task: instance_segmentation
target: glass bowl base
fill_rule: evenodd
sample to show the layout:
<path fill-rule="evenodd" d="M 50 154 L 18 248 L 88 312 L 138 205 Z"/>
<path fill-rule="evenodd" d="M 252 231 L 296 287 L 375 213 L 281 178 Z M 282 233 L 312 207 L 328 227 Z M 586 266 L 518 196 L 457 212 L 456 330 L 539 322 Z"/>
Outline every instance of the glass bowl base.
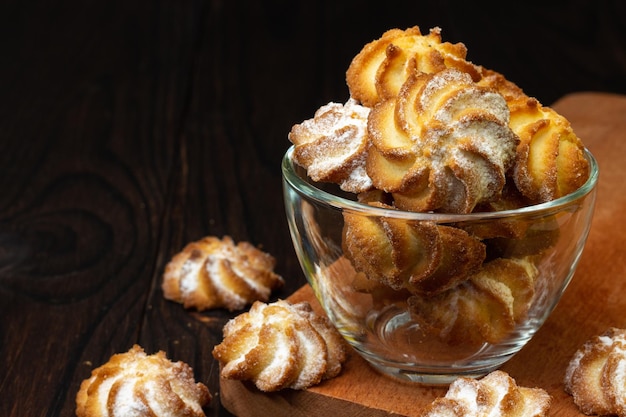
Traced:
<path fill-rule="evenodd" d="M 367 362 L 376 370 L 382 374 L 397 380 L 425 385 L 436 386 L 443 386 L 448 385 L 460 377 L 474 378 L 475 379 L 480 378 L 497 369 L 501 366 L 504 361 L 495 365 L 477 368 L 459 369 L 447 369 L 443 371 L 421 369 L 418 367 L 414 368 L 405 366 L 401 367 L 395 364 L 384 363 L 378 360 L 363 355 Z"/>
<path fill-rule="evenodd" d="M 371 329 L 368 336 L 362 337 L 341 332 L 357 353 L 379 372 L 395 379 L 427 385 L 447 385 L 459 377 L 479 378 L 497 369 L 514 356 L 522 345 L 514 345 L 507 349 L 493 352 L 494 347 L 486 343 L 472 346 L 462 344 L 455 347 L 442 344 L 429 334 L 421 331 L 419 325 L 410 320 L 410 315 L 401 309 L 389 305 L 381 314 L 377 314 L 368 321 L 369 325 L 363 327 Z M 403 354 L 397 355 L 398 346 Z"/>

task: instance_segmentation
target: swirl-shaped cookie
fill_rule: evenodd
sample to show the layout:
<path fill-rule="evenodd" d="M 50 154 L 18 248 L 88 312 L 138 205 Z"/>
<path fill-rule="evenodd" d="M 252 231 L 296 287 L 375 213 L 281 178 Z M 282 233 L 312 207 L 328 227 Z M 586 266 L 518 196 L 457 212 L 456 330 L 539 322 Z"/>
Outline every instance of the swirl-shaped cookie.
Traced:
<path fill-rule="evenodd" d="M 255 301 L 268 301 L 272 291 L 283 285 L 284 281 L 282 277 L 273 272 L 276 261 L 273 257 L 247 242 L 239 242 L 236 246 L 231 237 L 226 236 L 221 239 L 210 236 L 195 242 L 190 243 L 168 263 L 164 273 L 162 287 L 164 298 L 184 304 L 184 308 L 194 308 L 200 311 L 215 308 L 226 308 L 231 311 L 241 309 Z"/>
<path fill-rule="evenodd" d="M 369 217 L 344 211 L 343 250 L 357 271 L 365 274 L 369 279 L 376 280 L 396 290 L 406 289 L 415 294 L 436 294 L 456 286 L 478 270 L 486 255 L 485 245 L 461 229 L 425 221 L 411 221 L 381 216 Z M 381 203 L 369 203 L 374 206 L 391 209 Z"/>
<path fill-rule="evenodd" d="M 433 74 L 413 74 L 407 79 L 397 97 L 380 102 L 372 110 L 368 119 L 368 133 L 372 145 L 369 150 L 366 169 L 376 188 L 391 193 L 398 208 L 413 211 L 441 211 L 453 213 L 470 213 L 477 204 L 498 198 L 505 183 L 507 170 L 513 165 L 518 139 L 509 127 L 509 109 L 503 97 L 492 89 L 478 86 L 468 74 L 454 69 L 446 69 Z"/>
<path fill-rule="evenodd" d="M 584 145 L 580 138 L 576 135 L 567 119 L 551 108 L 544 106 L 536 99 L 528 96 L 519 87 L 499 73 L 480 67 L 481 78 L 476 84 L 491 88 L 499 92 L 505 99 L 510 110 L 510 127 L 520 139 L 517 149 L 513 178 L 519 191 L 533 203 L 547 202 L 566 195 L 576 190 L 587 181 L 590 171 L 589 164 L 584 155 Z"/>
<path fill-rule="evenodd" d="M 582 142 L 576 135 L 567 119 L 552 109 L 541 105 L 536 99 L 526 97 L 508 102 L 511 112 L 510 127 L 520 138 L 513 177 L 517 188 L 528 198 L 537 203 L 546 202 L 567 195 L 581 187 L 588 179 L 590 171 L 589 164 L 584 155 L 584 146 Z"/>
<path fill-rule="evenodd" d="M 357 193 L 366 191 L 372 187 L 371 180 L 365 171 L 365 162 L 368 144 L 366 127 L 367 119 L 370 109 L 357 104 L 355 100 L 349 99 L 344 105 L 336 103 L 330 103 L 318 109 L 313 118 L 293 126 L 289 134 L 289 139 L 295 146 L 293 156 L 295 162 L 306 169 L 309 176 L 315 181 L 336 183 L 345 191 Z"/>
<path fill-rule="evenodd" d="M 148 356 L 140 346 L 135 345 L 126 353 L 113 355 L 108 362 L 92 371 L 91 377 L 82 382 L 76 397 L 76 416 L 81 417 L 117 417 L 140 416 L 164 417 L 173 415 L 195 417 L 204 417 L 203 407 L 209 404 L 211 397 L 208 389 L 204 384 L 195 382 L 192 369 L 183 362 L 170 362 L 162 351 Z"/>
<path fill-rule="evenodd" d="M 283 300 L 268 304 L 256 301 L 248 312 L 240 314 L 225 325 L 223 341 L 213 349 L 213 356 L 221 363 L 221 374 L 222 378 L 252 381 L 259 390 L 268 392 L 289 388 L 298 390 L 306 388 L 338 375 L 346 358 L 345 342 L 326 317 L 315 314 L 307 302 L 292 304 Z"/>
<path fill-rule="evenodd" d="M 382 37 L 367 44 L 362 49 L 353 59 L 346 73 L 346 79 L 352 99 L 353 98 L 365 106 L 372 107 L 380 101 L 393 97 L 397 95 L 408 76 L 416 71 L 427 73 L 432 73 L 440 71 L 446 68 L 457 68 L 478 78 L 478 72 L 476 67 L 465 59 L 467 52 L 466 48 L 462 43 L 452 44 L 447 42 L 442 43 L 440 27 L 431 29 L 428 35 L 422 35 L 419 27 L 413 27 L 405 30 L 391 29 L 384 33 Z"/>
<path fill-rule="evenodd" d="M 616 415 L 620 417 L 626 417 L 626 330 L 612 327 L 608 329 L 601 335 L 592 337 L 579 348 L 569 362 L 564 380 L 565 391 L 571 395 L 575 403 L 584 414 L 591 415 Z"/>
<path fill-rule="evenodd" d="M 417 295 L 413 295 L 408 299 L 409 310 L 415 319 L 426 329 L 443 340 L 451 344 L 464 343 L 497 343 L 503 340 L 527 314 L 535 293 L 535 282 L 538 275 L 538 270 L 529 258 L 497 258 L 483 264 L 482 268 L 467 280 L 456 287 L 432 297 Z"/>
<path fill-rule="evenodd" d="M 506 372 L 497 370 L 478 380 L 466 377 L 461 377 L 452 382 L 445 396 L 435 399 L 419 417 L 470 417 L 485 416 L 518 417 L 526 416 L 531 417 L 547 417 L 551 406 L 552 398 L 544 389 L 519 386 Z"/>

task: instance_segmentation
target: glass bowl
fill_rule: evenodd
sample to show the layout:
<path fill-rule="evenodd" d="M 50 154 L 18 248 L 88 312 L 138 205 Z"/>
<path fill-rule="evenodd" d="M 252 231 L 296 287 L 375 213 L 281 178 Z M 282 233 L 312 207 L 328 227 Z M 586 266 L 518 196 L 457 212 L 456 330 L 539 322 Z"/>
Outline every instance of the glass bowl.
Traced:
<path fill-rule="evenodd" d="M 498 368 L 524 347 L 551 314 L 573 276 L 589 232 L 595 201 L 598 167 L 593 155 L 585 150 L 590 166 L 590 178 L 580 189 L 564 197 L 545 203 L 513 210 L 466 214 L 415 213 L 357 202 L 353 195 L 341 192 L 336 185 L 314 183 L 292 159 L 293 145 L 283 157 L 282 168 L 285 207 L 293 245 L 307 280 L 332 323 L 355 350 L 381 373 L 405 380 L 426 384 L 448 384 L 459 376 L 480 377 Z"/>

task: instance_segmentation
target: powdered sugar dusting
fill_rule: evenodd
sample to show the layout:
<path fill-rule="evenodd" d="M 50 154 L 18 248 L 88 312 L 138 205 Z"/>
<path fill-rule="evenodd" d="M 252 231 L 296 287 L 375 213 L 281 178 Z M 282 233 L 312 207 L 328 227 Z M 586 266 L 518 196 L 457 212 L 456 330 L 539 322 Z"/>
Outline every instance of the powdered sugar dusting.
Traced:
<path fill-rule="evenodd" d="M 76 412 L 78 416 L 97 415 L 113 417 L 142 417 L 147 416 L 162 417 L 179 416 L 181 412 L 190 417 L 204 415 L 202 409 L 211 399 L 210 393 L 204 384 L 195 382 L 192 369 L 182 361 L 174 363 L 168 360 L 163 351 L 148 356 L 138 344 L 125 353 L 113 355 L 108 362 L 93 371 L 91 377 L 83 382 L 76 398 L 77 405 Z"/>
<path fill-rule="evenodd" d="M 429 183 L 431 187 L 437 187 L 444 196 L 441 209 L 452 212 L 470 212 L 478 203 L 489 200 L 498 195 L 505 182 L 505 174 L 514 161 L 517 142 L 517 137 L 508 126 L 510 114 L 506 102 L 502 96 L 488 89 L 476 86 L 469 75 L 455 70 L 446 70 L 431 76 L 418 99 L 423 112 L 419 116 L 423 121 L 422 136 L 415 138 L 414 152 L 419 155 L 423 155 L 423 163 L 429 164 L 433 172 L 432 177 L 441 181 Z"/>
<path fill-rule="evenodd" d="M 222 363 L 221 377 L 251 380 L 261 391 L 274 391 L 286 388 L 303 389 L 319 383 L 323 379 L 336 374 L 326 374 L 331 357 L 338 373 L 345 358 L 345 351 L 331 353 L 330 349 L 339 350 L 332 342 L 331 335 L 340 336 L 330 323 L 321 321 L 307 302 L 295 304 L 282 300 L 269 304 L 256 302 L 247 313 L 242 314 L 229 321 L 224 328 L 224 341 L 214 349 L 214 356 Z M 316 319 L 319 326 L 324 326 L 324 330 L 317 328 L 313 323 Z"/>
<path fill-rule="evenodd" d="M 180 284 L 181 297 L 184 298 L 198 289 L 199 282 L 197 278 L 199 272 L 202 267 L 202 262 L 197 258 L 190 258 L 182 265 Z"/>
<path fill-rule="evenodd" d="M 112 416 L 137 417 L 142 417 L 150 414 L 148 408 L 135 393 L 137 381 L 132 379 L 120 381 L 120 388 L 116 391 L 117 395 L 113 402 Z"/>
<path fill-rule="evenodd" d="M 616 347 L 616 348 L 612 354 L 612 358 L 608 359 L 615 361 L 612 368 L 611 383 L 611 387 L 614 391 L 615 395 L 614 396 L 617 408 L 626 411 L 626 350 L 624 346 Z"/>
<path fill-rule="evenodd" d="M 367 150 L 367 120 L 370 109 L 359 104 L 351 97 L 344 105 L 331 102 L 317 110 L 313 119 L 309 119 L 293 127 L 288 137 L 296 146 L 294 157 L 295 162 L 307 169 L 307 173 L 314 181 L 338 183 L 343 190 L 357 193 L 372 188 L 372 183 L 365 170 L 365 158 Z"/>

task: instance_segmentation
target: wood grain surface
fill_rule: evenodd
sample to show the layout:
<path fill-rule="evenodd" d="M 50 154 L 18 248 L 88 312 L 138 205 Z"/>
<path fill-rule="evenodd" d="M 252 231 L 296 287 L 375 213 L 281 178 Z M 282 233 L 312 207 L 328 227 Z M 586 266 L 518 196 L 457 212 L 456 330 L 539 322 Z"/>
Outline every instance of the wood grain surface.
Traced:
<path fill-rule="evenodd" d="M 229 416 L 220 401 L 218 367 L 210 351 L 222 339 L 221 326 L 238 312 L 216 310 L 197 314 L 165 300 L 159 287 L 165 263 L 187 243 L 207 235 L 228 236 L 258 245 L 277 258 L 276 271 L 285 277 L 287 285 L 273 296 L 287 298 L 305 283 L 291 244 L 282 203 L 280 160 L 289 144 L 286 137 L 292 125 L 310 117 L 321 104 L 347 99 L 344 72 L 358 49 L 390 27 L 441 26 L 445 40 L 466 42 L 471 60 L 502 72 L 546 104 L 570 92 L 587 90 L 626 93 L 624 2 L 576 0 L 568 12 L 543 4 L 506 16 L 498 8 L 487 14 L 468 5 L 452 8 L 448 2 L 396 2 L 393 9 L 357 0 L 296 2 L 287 1 L 153 0 L 122 1 L 64 0 L 56 2 L 34 1 L 5 1 L 0 3 L 0 399 L 0 417 L 74 416 L 76 390 L 93 369 L 138 342 L 148 353 L 163 349 L 172 360 L 186 361 L 214 396 L 206 415 Z M 624 229 L 618 221 L 625 194 L 601 190 L 595 229 L 578 276 L 545 332 L 564 336 L 565 342 L 535 342 L 535 348 L 555 352 L 554 361 L 562 367 L 563 353 L 619 315 L 619 299 L 614 290 L 622 281 Z M 617 146 L 622 146 L 618 97 L 593 95 L 562 102 L 582 136 L 596 137 L 590 147 L 601 155 L 601 183 L 622 186 Z"/>

